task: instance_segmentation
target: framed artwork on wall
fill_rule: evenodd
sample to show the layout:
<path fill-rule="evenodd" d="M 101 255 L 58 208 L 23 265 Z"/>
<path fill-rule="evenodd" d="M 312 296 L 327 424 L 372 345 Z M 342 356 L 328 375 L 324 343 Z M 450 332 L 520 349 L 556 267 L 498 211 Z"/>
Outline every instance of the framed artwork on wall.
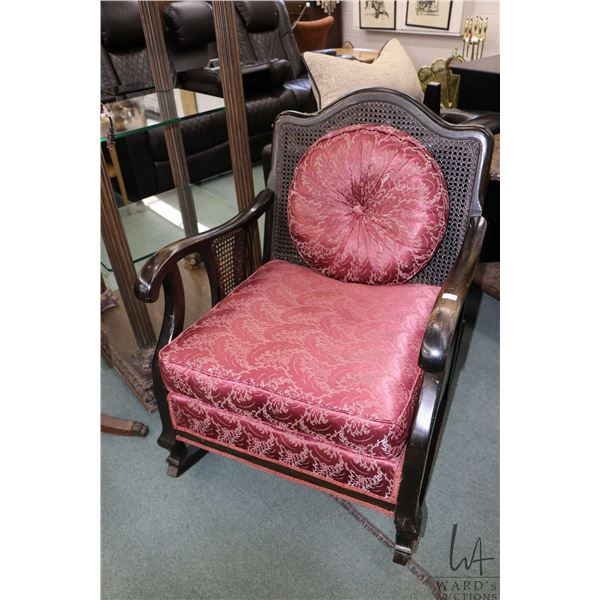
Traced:
<path fill-rule="evenodd" d="M 384 1 L 360 0 L 359 5 L 359 27 L 363 29 L 396 30 L 396 1 Z"/>
<path fill-rule="evenodd" d="M 409 27 L 416 27 L 441 31 L 449 31 L 453 4 L 452 0 L 407 0 L 406 4 L 405 25 Z"/>
<path fill-rule="evenodd" d="M 464 28 L 463 15 L 466 3 L 462 0 L 399 0 L 398 5 L 397 29 L 399 32 L 437 36 L 461 36 Z"/>

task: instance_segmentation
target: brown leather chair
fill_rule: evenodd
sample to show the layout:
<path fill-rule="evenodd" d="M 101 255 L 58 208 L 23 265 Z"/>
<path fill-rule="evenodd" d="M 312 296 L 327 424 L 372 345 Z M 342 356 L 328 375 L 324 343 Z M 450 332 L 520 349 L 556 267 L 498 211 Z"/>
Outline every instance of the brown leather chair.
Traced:
<path fill-rule="evenodd" d="M 312 21 L 299 21 L 294 25 L 293 30 L 300 52 L 319 50 L 327 47 L 327 35 L 334 22 L 334 18 L 330 15 L 321 19 Z"/>

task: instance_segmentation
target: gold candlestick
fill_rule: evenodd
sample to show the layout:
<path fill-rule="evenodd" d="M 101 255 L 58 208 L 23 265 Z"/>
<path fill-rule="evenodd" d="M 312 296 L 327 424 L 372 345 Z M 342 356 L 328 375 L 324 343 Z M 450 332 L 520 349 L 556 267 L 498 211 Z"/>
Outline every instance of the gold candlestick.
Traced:
<path fill-rule="evenodd" d="M 483 49 L 487 37 L 488 17 L 474 15 L 466 18 L 463 34 L 463 50 L 462 55 L 465 60 L 469 60 L 478 59 L 483 57 Z"/>
<path fill-rule="evenodd" d="M 482 17 L 478 16 L 476 17 L 477 23 L 476 27 L 475 52 L 475 59 L 479 58 L 479 53 L 483 21 Z"/>
<path fill-rule="evenodd" d="M 483 33 L 481 47 L 481 57 L 483 57 L 483 48 L 486 40 L 487 34 L 488 21 L 488 17 L 485 17 L 485 22 L 483 28 Z"/>

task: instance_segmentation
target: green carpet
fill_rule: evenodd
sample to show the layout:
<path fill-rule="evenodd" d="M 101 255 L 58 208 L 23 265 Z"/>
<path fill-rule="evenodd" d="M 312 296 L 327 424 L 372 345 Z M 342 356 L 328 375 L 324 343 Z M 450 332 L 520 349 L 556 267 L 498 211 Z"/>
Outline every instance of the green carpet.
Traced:
<path fill-rule="evenodd" d="M 160 430 L 158 414 L 148 415 L 111 367 L 102 362 L 102 410 L 115 416 L 140 420 L 151 428 L 147 439 L 102 435 L 102 597 L 109 599 L 377 599 L 412 600 L 434 598 L 432 592 L 409 570 L 392 563 L 390 551 L 329 496 L 216 455 L 208 455 L 179 479 L 166 477 L 166 451 L 155 444 Z M 462 364 L 427 498 L 428 512 L 426 530 L 414 560 L 438 580 L 440 585 L 465 600 L 499 599 L 499 302 L 484 295 L 464 334 L 470 349 L 459 359 Z M 380 513 L 359 507 L 380 529 L 393 538 L 392 520 Z M 479 572 L 479 563 L 469 565 L 478 538 L 483 558 L 483 578 Z M 454 523 L 458 524 L 452 567 L 449 563 L 451 535 Z"/>

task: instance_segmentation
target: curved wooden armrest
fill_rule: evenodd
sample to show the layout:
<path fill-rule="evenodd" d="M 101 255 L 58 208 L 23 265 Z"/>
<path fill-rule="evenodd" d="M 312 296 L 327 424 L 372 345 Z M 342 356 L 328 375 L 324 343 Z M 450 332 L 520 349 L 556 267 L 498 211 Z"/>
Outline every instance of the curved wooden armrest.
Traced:
<path fill-rule="evenodd" d="M 135 293 L 138 299 L 150 303 L 155 302 L 158 298 L 161 285 L 167 275 L 176 265 L 180 259 L 192 253 L 197 252 L 204 254 L 206 250 L 214 240 L 239 228 L 246 228 L 268 210 L 273 200 L 273 190 L 265 189 L 256 196 L 254 204 L 225 223 L 206 232 L 200 233 L 175 242 L 161 249 L 146 262 L 138 276 L 135 283 Z"/>
<path fill-rule="evenodd" d="M 478 259 L 487 223 L 483 217 L 472 217 L 454 269 L 440 293 L 433 308 L 423 341 L 418 364 L 426 371 L 423 381 L 420 398 L 406 450 L 395 512 L 396 536 L 394 561 L 404 564 L 414 552 L 420 536 L 422 517 L 422 507 L 445 410 L 447 385 L 450 378 L 459 340 L 455 338 L 462 310 Z M 446 369 L 446 363 L 450 355 L 451 363 Z"/>
<path fill-rule="evenodd" d="M 451 345 L 459 318 L 478 262 L 487 224 L 482 216 L 471 217 L 465 238 L 454 269 L 436 300 L 424 335 L 419 358 L 419 365 L 426 371 L 432 373 L 438 373 L 444 370 L 449 349 Z"/>

